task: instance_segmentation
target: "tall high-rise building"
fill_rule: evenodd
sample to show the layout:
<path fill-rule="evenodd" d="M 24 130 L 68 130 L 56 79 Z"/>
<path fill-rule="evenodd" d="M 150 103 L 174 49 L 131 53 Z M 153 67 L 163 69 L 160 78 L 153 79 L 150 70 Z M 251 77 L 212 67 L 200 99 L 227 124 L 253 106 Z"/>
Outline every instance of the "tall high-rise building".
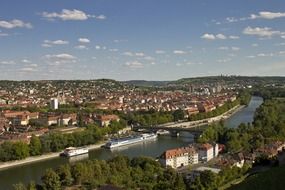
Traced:
<path fill-rule="evenodd" d="M 54 110 L 58 109 L 58 104 L 59 106 L 58 99 L 56 98 L 52 98 L 54 99 L 51 99 L 50 103 L 51 109 L 56 109 Z"/>

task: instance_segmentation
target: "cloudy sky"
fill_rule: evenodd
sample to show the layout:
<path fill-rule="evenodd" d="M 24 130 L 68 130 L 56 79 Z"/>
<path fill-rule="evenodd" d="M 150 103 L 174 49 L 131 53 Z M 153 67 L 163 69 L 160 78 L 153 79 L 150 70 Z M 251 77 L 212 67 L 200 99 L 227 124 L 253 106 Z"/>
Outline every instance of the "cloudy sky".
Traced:
<path fill-rule="evenodd" d="M 2 0 L 0 8 L 0 80 L 8 79 L 13 80 L 66 79 L 86 79 L 109 78 L 119 80 L 141 79 L 150 80 L 171 80 L 186 77 L 190 77 L 226 74 L 231 75 L 259 75 L 264 76 L 274 75 L 285 76 L 285 0 L 215 0 L 90 0 L 53 0 L 48 1 L 28 0 Z"/>

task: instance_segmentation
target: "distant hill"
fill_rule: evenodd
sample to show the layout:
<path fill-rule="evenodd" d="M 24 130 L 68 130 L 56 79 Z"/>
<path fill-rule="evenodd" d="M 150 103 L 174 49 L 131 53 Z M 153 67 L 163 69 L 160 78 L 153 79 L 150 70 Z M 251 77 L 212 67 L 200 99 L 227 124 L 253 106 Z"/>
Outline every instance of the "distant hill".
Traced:
<path fill-rule="evenodd" d="M 165 86 L 170 82 L 168 81 L 154 81 L 138 80 L 132 80 L 128 81 L 124 81 L 123 83 L 130 85 L 139 86 L 147 87 L 151 87 L 155 86 L 158 87 Z"/>
<path fill-rule="evenodd" d="M 246 180 L 239 184 L 230 188 L 230 190 L 284 190 L 285 188 L 285 166 L 281 166 L 279 167 L 273 168 L 267 171 L 248 177 Z"/>

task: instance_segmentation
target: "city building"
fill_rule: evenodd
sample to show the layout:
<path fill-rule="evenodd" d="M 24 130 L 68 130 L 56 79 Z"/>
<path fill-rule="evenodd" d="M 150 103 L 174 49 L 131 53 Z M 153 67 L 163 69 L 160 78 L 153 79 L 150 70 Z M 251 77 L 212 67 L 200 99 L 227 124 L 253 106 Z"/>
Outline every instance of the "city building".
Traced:
<path fill-rule="evenodd" d="M 52 98 L 54 99 L 51 99 L 50 103 L 51 109 L 57 110 L 59 105 L 58 100 L 57 98 Z"/>
<path fill-rule="evenodd" d="M 208 143 L 203 143 L 205 144 L 198 144 L 197 146 L 199 158 L 199 161 L 203 162 L 207 162 L 213 158 L 214 156 L 214 149 L 213 145 L 212 145 Z"/>
<path fill-rule="evenodd" d="M 176 168 L 193 164 L 197 164 L 198 162 L 198 154 L 194 148 L 192 147 L 183 147 L 181 148 L 173 149 L 165 151 L 162 155 L 161 155 L 159 160 L 162 165 L 166 167 L 167 166 L 169 166 L 173 168 Z"/>
<path fill-rule="evenodd" d="M 95 118 L 95 122 L 97 122 L 100 127 L 108 126 L 112 121 L 118 121 L 120 120 L 118 116 L 117 115 L 113 115 L 113 114 L 111 115 L 97 115 Z"/>

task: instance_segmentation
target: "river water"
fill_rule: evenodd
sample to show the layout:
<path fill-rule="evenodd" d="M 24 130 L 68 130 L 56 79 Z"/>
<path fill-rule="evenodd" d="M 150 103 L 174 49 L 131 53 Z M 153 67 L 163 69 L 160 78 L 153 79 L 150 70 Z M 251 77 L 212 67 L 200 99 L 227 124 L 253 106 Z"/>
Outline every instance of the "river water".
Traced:
<path fill-rule="evenodd" d="M 150 141 L 124 147 L 117 149 L 113 151 L 106 149 L 98 149 L 90 151 L 88 155 L 78 156 L 71 159 L 59 157 L 47 160 L 31 163 L 26 165 L 18 166 L 4 170 L 0 170 L 0 189 L 6 190 L 13 189 L 11 185 L 20 182 L 27 183 L 32 180 L 36 182 L 39 182 L 42 175 L 47 168 L 55 168 L 62 164 L 75 162 L 80 160 L 89 159 L 108 159 L 113 157 L 118 154 L 128 155 L 131 158 L 137 156 L 144 156 L 157 157 L 165 151 L 165 150 L 182 146 L 187 145 L 193 142 L 193 138 L 186 134 L 182 134 L 180 137 L 160 136 L 155 140 Z M 226 126 L 231 127 L 237 127 L 240 123 L 244 122 L 245 123 L 252 122 L 253 120 L 255 110 L 263 103 L 263 99 L 259 97 L 252 97 L 249 105 L 236 113 L 230 118 L 225 122 Z"/>
<path fill-rule="evenodd" d="M 254 118 L 254 114 L 256 109 L 263 103 L 263 98 L 255 96 L 253 96 L 248 106 L 242 109 L 236 113 L 231 117 L 225 121 L 225 126 L 234 128 L 239 126 L 242 123 L 249 123 L 253 122 Z"/>

